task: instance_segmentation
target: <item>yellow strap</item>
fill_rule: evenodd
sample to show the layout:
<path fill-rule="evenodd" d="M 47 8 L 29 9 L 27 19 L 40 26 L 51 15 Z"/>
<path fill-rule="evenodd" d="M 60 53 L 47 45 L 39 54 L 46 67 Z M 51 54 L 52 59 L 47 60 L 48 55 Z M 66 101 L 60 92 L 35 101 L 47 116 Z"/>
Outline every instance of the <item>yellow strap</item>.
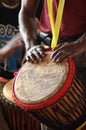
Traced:
<path fill-rule="evenodd" d="M 56 18 L 56 22 L 54 24 L 53 11 L 53 5 L 52 7 L 53 3 L 52 5 L 53 0 L 47 0 L 48 11 L 49 15 L 50 21 L 52 32 L 52 38 L 51 47 L 53 50 L 56 46 L 58 42 L 58 40 L 60 29 L 61 22 L 62 18 L 63 12 L 65 1 L 66 0 L 59 0 L 58 11 Z"/>
<path fill-rule="evenodd" d="M 52 29 L 53 44 L 55 44 L 55 40 L 57 39 L 55 38 L 55 26 L 54 26 L 54 19 L 53 19 L 53 7 L 52 7 L 52 0 L 47 0 L 47 6 L 48 6 L 48 14 L 49 14 L 50 24 L 51 24 L 51 29 Z M 52 43 L 52 42 L 51 43 Z M 52 46 L 52 45 L 51 45 Z M 52 47 L 51 48 L 52 48 Z"/>

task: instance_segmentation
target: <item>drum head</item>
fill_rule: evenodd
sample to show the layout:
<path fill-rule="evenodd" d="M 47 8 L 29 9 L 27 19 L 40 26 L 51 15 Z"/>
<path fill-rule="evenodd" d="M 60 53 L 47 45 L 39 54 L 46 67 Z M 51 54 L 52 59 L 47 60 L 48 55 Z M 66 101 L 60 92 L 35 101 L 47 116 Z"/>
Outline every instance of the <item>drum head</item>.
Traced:
<path fill-rule="evenodd" d="M 37 105 L 42 103 L 43 104 L 49 100 L 52 100 L 52 97 L 58 93 L 63 87 L 64 84 L 67 80 L 69 73 L 69 69 L 70 67 L 69 62 L 55 63 L 50 60 L 50 55 L 48 54 L 43 60 L 43 61 L 38 64 L 25 63 L 19 71 L 15 79 L 13 89 L 14 100 L 17 101 L 17 99 L 20 103 L 19 104 L 23 103 L 24 104 L 27 106 L 28 105 Z M 50 102 L 52 101 L 48 101 Z"/>
<path fill-rule="evenodd" d="M 12 97 L 12 87 L 13 79 L 12 79 L 8 81 L 3 88 L 3 94 L 6 99 L 8 99 L 8 101 L 14 102 L 13 98 Z"/>

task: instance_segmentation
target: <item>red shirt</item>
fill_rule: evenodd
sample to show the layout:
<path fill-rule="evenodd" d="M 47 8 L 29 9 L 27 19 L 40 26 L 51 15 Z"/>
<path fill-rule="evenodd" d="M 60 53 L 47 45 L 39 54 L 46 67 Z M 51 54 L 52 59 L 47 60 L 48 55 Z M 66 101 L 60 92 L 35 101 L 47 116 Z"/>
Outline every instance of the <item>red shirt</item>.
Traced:
<path fill-rule="evenodd" d="M 66 0 L 64 10 L 63 16 L 61 24 L 60 37 L 67 37 L 65 38 L 69 37 L 74 36 L 81 33 L 86 32 L 86 0 Z M 51 28 L 49 19 L 47 7 L 46 0 L 44 0 L 44 4 L 43 9 L 41 14 L 40 23 L 40 27 L 41 31 L 50 33 L 51 32 Z M 59 0 L 53 0 L 53 15 L 55 19 L 56 17 L 57 12 L 58 14 L 58 4 Z"/>

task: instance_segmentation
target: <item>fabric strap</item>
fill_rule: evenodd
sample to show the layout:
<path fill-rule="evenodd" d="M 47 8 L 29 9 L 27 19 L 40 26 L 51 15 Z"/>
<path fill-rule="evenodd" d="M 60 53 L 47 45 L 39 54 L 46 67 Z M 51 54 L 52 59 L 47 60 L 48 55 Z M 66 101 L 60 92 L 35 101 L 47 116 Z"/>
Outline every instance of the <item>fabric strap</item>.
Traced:
<path fill-rule="evenodd" d="M 61 22 L 63 13 L 64 6 L 65 4 L 65 0 L 59 0 L 58 11 L 56 18 L 56 20 L 54 24 L 53 11 L 53 3 L 52 5 L 53 1 L 54 0 L 47 0 L 48 11 L 49 15 L 50 22 L 52 31 L 52 37 L 51 48 L 53 49 L 57 46 L 59 35 Z"/>

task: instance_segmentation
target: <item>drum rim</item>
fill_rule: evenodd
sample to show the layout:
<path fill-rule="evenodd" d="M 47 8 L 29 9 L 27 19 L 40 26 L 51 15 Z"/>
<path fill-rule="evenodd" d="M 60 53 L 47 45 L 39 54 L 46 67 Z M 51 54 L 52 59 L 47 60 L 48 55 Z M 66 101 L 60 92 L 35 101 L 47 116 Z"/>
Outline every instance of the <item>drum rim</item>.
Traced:
<path fill-rule="evenodd" d="M 67 79 L 64 84 L 62 88 L 51 98 L 47 100 L 44 102 L 43 102 L 36 104 L 34 104 L 30 105 L 32 104 L 27 104 L 20 101 L 19 100 L 16 96 L 14 90 L 15 81 L 18 75 L 18 74 L 17 72 L 13 82 L 12 87 L 12 95 L 15 103 L 21 108 L 27 110 L 35 110 L 42 109 L 42 108 L 50 106 L 54 104 L 61 99 L 70 87 L 71 84 L 75 73 L 75 67 L 73 59 L 69 59 L 68 61 L 69 65 L 69 73 Z M 27 62 L 22 66 L 24 67 L 28 62 Z M 20 70 L 19 68 L 19 70 L 18 73 Z"/>

